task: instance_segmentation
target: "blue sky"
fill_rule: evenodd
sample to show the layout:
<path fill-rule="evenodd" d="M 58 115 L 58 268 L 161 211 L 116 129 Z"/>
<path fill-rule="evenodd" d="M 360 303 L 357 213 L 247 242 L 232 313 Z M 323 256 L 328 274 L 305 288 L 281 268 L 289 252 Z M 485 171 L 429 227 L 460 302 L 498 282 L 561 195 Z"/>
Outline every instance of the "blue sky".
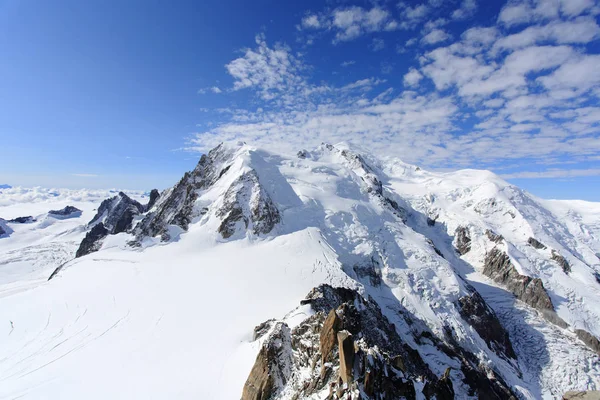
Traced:
<path fill-rule="evenodd" d="M 577 198 L 600 201 L 600 28 L 598 24 L 600 5 L 594 0 L 530 0 L 500 1 L 464 0 L 283 2 L 279 1 L 54 1 L 0 0 L 0 141 L 3 150 L 0 183 L 25 186 L 150 188 L 171 186 L 185 171 L 193 168 L 200 154 L 223 140 L 242 140 L 282 152 L 312 147 L 322 142 L 350 141 L 383 156 L 395 156 L 430 169 L 487 168 L 539 196 L 550 198 Z"/>

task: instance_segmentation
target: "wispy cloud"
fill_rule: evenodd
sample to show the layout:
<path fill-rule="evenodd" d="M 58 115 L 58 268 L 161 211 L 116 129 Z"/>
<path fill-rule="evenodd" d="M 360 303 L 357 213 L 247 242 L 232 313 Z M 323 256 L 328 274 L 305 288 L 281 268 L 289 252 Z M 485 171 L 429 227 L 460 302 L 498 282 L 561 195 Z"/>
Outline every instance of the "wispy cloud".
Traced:
<path fill-rule="evenodd" d="M 505 179 L 534 179 L 547 178 L 545 179 L 554 178 L 569 178 L 593 176 L 600 176 L 600 168 L 595 168 L 593 169 L 571 169 L 567 170 L 563 169 L 552 169 L 544 171 L 526 171 L 509 174 L 500 175 Z"/>
<path fill-rule="evenodd" d="M 94 178 L 100 176 L 96 174 L 82 173 L 73 173 L 70 175 L 78 177 L 90 178 Z"/>
<path fill-rule="evenodd" d="M 227 113 L 212 109 L 216 116 L 230 116 L 224 122 L 200 131 L 193 138 L 189 148 L 204 151 L 224 140 L 242 140 L 289 151 L 326 142 L 348 141 L 366 147 L 382 155 L 397 156 L 411 162 L 440 167 L 479 166 L 489 167 L 516 162 L 537 164 L 565 157 L 574 160 L 594 160 L 600 153 L 600 55 L 588 53 L 586 45 L 600 38 L 600 28 L 595 19 L 599 8 L 587 0 L 510 0 L 490 26 L 476 26 L 461 33 L 450 30 L 450 24 L 464 23 L 478 9 L 475 1 L 460 1 L 448 20 L 436 14 L 441 4 L 438 0 L 429 0 L 386 9 L 382 6 L 336 8 L 308 14 L 299 22 L 299 33 L 318 32 L 332 36 L 335 43 L 367 35 L 373 49 L 386 30 L 412 29 L 415 36 L 404 45 L 418 54 L 412 66 L 394 68 L 401 80 L 370 76 L 341 84 L 312 81 L 311 68 L 297 52 L 282 44 L 269 45 L 265 37 L 259 34 L 254 48 L 244 49 L 241 56 L 226 65 L 226 70 L 234 80 L 230 91 L 248 90 L 256 93 L 258 103 L 243 109 L 231 107 Z M 507 174 L 506 177 L 564 177 L 598 173 L 595 168 Z M 342 67 L 353 65 L 355 61 L 345 61 Z"/>

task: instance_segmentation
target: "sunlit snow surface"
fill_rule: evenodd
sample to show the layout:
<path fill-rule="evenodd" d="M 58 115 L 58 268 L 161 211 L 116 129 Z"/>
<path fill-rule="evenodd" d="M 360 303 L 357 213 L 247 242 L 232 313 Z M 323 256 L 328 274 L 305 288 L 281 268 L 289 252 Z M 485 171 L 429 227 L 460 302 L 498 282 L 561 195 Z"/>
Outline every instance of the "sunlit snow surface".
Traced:
<path fill-rule="evenodd" d="M 128 248 L 129 234 L 108 237 L 100 251 L 73 261 L 74 254 L 100 201 L 115 194 L 108 191 L 78 191 L 12 188 L 0 190 L 0 217 L 6 220 L 32 214 L 38 222 L 10 225 L 14 232 L 0 241 L 0 398 L 4 398 L 238 399 L 260 344 L 251 340 L 254 326 L 272 317 L 296 320 L 309 310 L 298 303 L 318 283 L 355 287 L 374 298 L 413 348 L 407 325 L 398 316 L 400 312 L 408 313 L 439 334 L 446 324 L 452 327 L 462 345 L 496 367 L 524 398 L 555 398 L 567 390 L 600 388 L 599 359 L 570 332 L 553 326 L 480 273 L 485 252 L 493 247 L 485 238 L 486 228 L 503 235 L 510 244 L 502 244 L 521 273 L 542 278 L 561 317 L 572 325 L 600 336 L 600 288 L 592 273 L 599 270 L 600 205 L 593 203 L 538 200 L 485 171 L 461 171 L 449 174 L 433 174 L 393 160 L 382 162 L 368 157 L 364 158 L 383 183 L 385 194 L 408 210 L 406 224 L 365 191 L 364 171 L 336 152 L 320 146 L 305 159 L 275 155 L 244 146 L 232 150 L 233 165 L 214 187 L 200 193 L 196 207 L 210 210 L 191 224 L 188 233 L 174 229 L 171 243 L 148 238 L 141 248 Z M 216 233 L 220 220 L 215 214 L 230 183 L 252 167 L 282 214 L 282 222 L 268 235 L 259 237 L 241 233 L 226 241 Z M 501 318 L 518 355 L 518 367 L 498 358 L 459 316 L 453 304 L 466 292 L 461 276 L 476 287 Z M 381 260 L 383 285 L 375 288 L 357 276 L 351 267 L 374 258 Z M 469 226 L 473 237 L 472 251 L 460 259 L 452 247 L 452 235 L 458 225 Z M 450 359 L 432 349 L 418 348 L 434 372 L 441 375 Z M 84 211 L 78 219 L 52 220 L 46 212 L 69 204 Z M 568 276 L 550 259 L 550 247 L 566 257 L 574 270 Z M 549 247 L 548 251 L 536 250 L 526 244 L 531 235 Z M 67 263 L 54 280 L 46 282 L 54 268 Z M 446 259 L 437 255 L 427 238 L 431 239 Z M 459 398 L 466 397 L 465 387 L 456 387 Z M 145 204 L 142 193 L 128 193 Z M 436 219 L 435 227 L 427 225 L 426 218 Z"/>

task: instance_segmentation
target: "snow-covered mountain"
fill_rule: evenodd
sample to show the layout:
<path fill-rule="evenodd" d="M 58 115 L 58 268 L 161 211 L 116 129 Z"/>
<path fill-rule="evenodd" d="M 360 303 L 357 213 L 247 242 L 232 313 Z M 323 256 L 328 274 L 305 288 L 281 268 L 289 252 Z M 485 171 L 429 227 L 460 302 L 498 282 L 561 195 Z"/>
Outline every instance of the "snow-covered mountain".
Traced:
<path fill-rule="evenodd" d="M 29 199 L 22 189 L 6 189 L 0 196 L 0 291 L 0 398 L 204 398 L 217 399 L 456 398 L 559 398 L 569 390 L 600 390 L 600 203 L 540 200 L 486 171 L 429 172 L 394 159 L 381 160 L 343 145 L 324 145 L 289 156 L 276 154 L 241 143 L 215 147 L 173 187 L 160 193 L 97 193 L 93 196 L 46 196 L 31 202 L 11 201 L 11 195 Z M 77 207 L 79 215 L 66 211 L 65 206 Z M 50 209 L 64 211 L 59 219 Z"/>

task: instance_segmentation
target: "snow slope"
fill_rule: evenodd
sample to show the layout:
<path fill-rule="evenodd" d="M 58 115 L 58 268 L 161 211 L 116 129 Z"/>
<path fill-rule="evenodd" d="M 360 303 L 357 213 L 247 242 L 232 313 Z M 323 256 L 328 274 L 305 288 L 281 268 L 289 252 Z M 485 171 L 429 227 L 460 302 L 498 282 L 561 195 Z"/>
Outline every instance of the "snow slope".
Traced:
<path fill-rule="evenodd" d="M 113 193 L 87 192 L 50 195 L 37 188 L 34 195 L 20 188 L 3 190 L 0 196 L 0 216 L 6 219 L 33 214 L 38 222 L 13 226 L 14 232 L 0 241 L 0 398 L 239 398 L 261 343 L 252 340 L 253 328 L 270 317 L 298 322 L 311 311 L 298 303 L 314 287 L 322 283 L 353 288 L 373 298 L 409 345 L 417 350 L 438 377 L 450 366 L 457 398 L 468 398 L 468 389 L 456 361 L 433 346 L 414 341 L 415 332 L 426 330 L 443 339 L 450 332 L 459 344 L 497 372 L 522 399 L 557 398 L 567 390 L 600 389 L 600 363 L 597 356 L 574 335 L 573 328 L 582 328 L 600 337 L 600 285 L 596 280 L 600 205 L 539 200 L 486 171 L 469 170 L 443 174 L 427 172 L 397 160 L 381 161 L 367 154 L 359 155 L 345 145 L 326 145 L 291 156 L 274 154 L 242 144 L 223 147 L 211 168 L 210 180 L 195 183 L 187 230 L 173 224 L 166 226 L 169 234 L 147 237 L 126 233 L 108 236 L 99 251 L 74 260 L 74 253 L 101 201 Z M 571 326 L 565 330 L 546 321 L 540 312 L 515 299 L 513 295 L 481 273 L 486 253 L 496 245 L 486 238 L 487 229 L 505 237 L 501 246 L 521 274 L 542 279 L 559 316 Z M 492 350 L 462 317 L 456 303 L 471 292 L 471 285 L 480 292 L 507 330 L 518 358 L 514 360 Z M 274 204 L 279 214 L 275 228 L 256 230 L 258 203 Z M 51 222 L 43 213 L 69 204 L 84 210 L 81 218 Z M 468 227 L 472 239 L 470 251 L 462 256 L 455 252 L 454 233 L 458 226 Z M 238 206 L 242 215 L 231 224 L 234 234 L 226 237 L 219 233 L 224 219 Z M 551 257 L 552 248 L 566 258 L 573 269 L 568 276 Z M 168 206 L 176 187 L 161 196 L 153 210 Z M 549 247 L 539 251 L 526 243 L 532 236 Z M 52 270 L 65 263 L 54 279 L 46 281 Z M 258 180 L 241 180 L 250 173 Z M 141 241 L 139 247 L 129 245 L 135 240 Z"/>

